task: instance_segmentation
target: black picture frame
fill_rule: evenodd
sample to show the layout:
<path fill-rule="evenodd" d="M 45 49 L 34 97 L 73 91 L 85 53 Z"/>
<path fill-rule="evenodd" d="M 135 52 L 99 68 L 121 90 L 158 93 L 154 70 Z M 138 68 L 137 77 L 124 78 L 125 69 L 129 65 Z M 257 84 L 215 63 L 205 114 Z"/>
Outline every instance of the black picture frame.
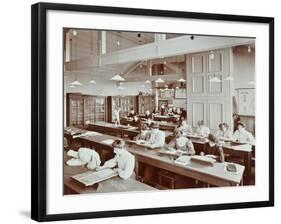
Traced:
<path fill-rule="evenodd" d="M 38 221 L 47 221 L 109 217 L 170 213 L 186 212 L 214 210 L 261 207 L 274 206 L 274 18 L 268 17 L 261 17 L 233 15 L 187 12 L 179 11 L 171 11 L 144 9 L 81 5 L 67 4 L 45 3 L 32 4 L 31 17 L 31 24 L 32 28 L 31 33 L 31 58 L 32 94 L 31 123 L 32 131 L 31 135 L 32 151 L 31 159 L 32 163 L 31 168 L 31 174 L 32 178 L 31 183 L 31 218 Z M 116 14 L 133 15 L 176 18 L 186 18 L 225 21 L 261 23 L 269 25 L 269 104 L 269 147 L 270 151 L 269 156 L 269 200 L 263 201 L 206 205 L 187 206 L 156 208 L 143 209 L 121 210 L 94 212 L 59 214 L 47 215 L 46 210 L 46 143 L 47 125 L 46 84 L 46 14 L 48 10 L 84 12 L 95 12 Z"/>

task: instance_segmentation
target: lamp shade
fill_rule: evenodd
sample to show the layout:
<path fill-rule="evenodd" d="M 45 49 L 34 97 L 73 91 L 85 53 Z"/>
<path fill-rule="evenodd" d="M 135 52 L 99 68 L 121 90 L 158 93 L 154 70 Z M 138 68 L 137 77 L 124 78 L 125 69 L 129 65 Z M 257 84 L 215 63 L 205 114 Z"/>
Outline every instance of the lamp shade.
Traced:
<path fill-rule="evenodd" d="M 117 74 L 110 79 L 113 81 L 125 81 L 125 79 L 118 74 Z"/>
<path fill-rule="evenodd" d="M 74 87 L 78 86 L 82 86 L 82 82 L 81 84 L 78 80 L 76 80 L 72 82 L 71 85 L 72 86 L 76 86 Z"/>
<path fill-rule="evenodd" d="M 164 80 L 160 78 L 159 78 L 154 82 L 159 83 L 164 83 Z"/>
<path fill-rule="evenodd" d="M 186 80 L 182 78 L 181 78 L 177 81 L 180 82 L 185 82 Z"/>

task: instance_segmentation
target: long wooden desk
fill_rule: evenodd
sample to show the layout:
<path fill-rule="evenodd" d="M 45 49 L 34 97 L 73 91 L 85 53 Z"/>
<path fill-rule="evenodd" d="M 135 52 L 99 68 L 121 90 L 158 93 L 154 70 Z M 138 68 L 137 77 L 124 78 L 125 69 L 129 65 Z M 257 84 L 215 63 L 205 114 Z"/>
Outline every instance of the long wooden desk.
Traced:
<path fill-rule="evenodd" d="M 138 128 L 126 125 L 115 126 L 114 124 L 105 122 L 100 122 L 96 123 L 93 123 L 88 125 L 88 128 L 89 130 L 98 132 L 111 135 L 118 136 L 118 135 L 123 138 L 123 137 L 127 136 L 131 139 L 132 139 L 140 133 L 140 129 L 139 131 Z M 173 134 L 173 132 L 168 131 L 164 131 L 165 133 L 166 139 L 168 139 L 172 138 Z"/>
<path fill-rule="evenodd" d="M 66 165 L 66 161 L 71 158 L 64 153 L 64 193 L 65 195 L 70 194 L 76 194 L 97 193 L 120 192 L 136 191 L 140 191 L 157 190 L 157 189 L 133 179 L 129 179 L 125 180 L 118 177 L 111 178 L 107 180 L 103 181 L 92 186 L 87 187 L 76 181 L 71 178 L 71 176 L 82 173 L 88 171 L 90 171 L 84 166 L 70 166 Z"/>
<path fill-rule="evenodd" d="M 153 118 L 153 120 L 158 121 L 174 122 L 177 122 L 177 120 L 179 117 L 180 116 L 176 116 L 172 115 L 174 116 L 164 115 L 154 115 Z"/>
<path fill-rule="evenodd" d="M 154 123 L 158 123 L 159 125 L 159 129 L 165 131 L 169 131 L 173 133 L 174 133 L 175 130 L 177 126 L 177 124 L 171 122 L 161 121 L 157 121 L 153 120 L 152 122 Z M 132 120 L 126 118 L 122 118 L 120 121 L 122 125 L 130 125 L 132 124 Z"/>
<path fill-rule="evenodd" d="M 239 185 L 244 171 L 244 166 L 237 165 L 238 169 L 238 174 L 230 173 L 225 171 L 225 167 L 226 163 L 215 163 L 214 167 L 210 167 L 191 162 L 189 165 L 183 167 L 177 164 L 167 156 L 159 155 L 158 151 L 157 149 L 149 150 L 144 147 L 129 142 L 126 149 L 136 156 L 136 172 L 137 176 L 141 176 L 139 168 L 139 163 L 146 164 L 152 166 L 174 173 L 190 178 L 191 178 L 216 186 L 228 186 Z M 112 154 L 112 146 L 105 143 L 102 141 L 110 139 L 114 140 L 119 138 L 109 135 L 103 134 L 99 136 L 83 137 L 79 137 L 81 143 L 89 147 L 94 147 L 99 153 L 102 151 L 110 151 Z"/>
<path fill-rule="evenodd" d="M 251 168 L 252 152 L 252 148 L 246 145 L 239 145 L 229 142 L 222 144 L 224 154 L 227 154 L 231 156 L 235 156 L 241 158 L 243 161 L 243 165 L 245 166 L 245 170 L 244 174 L 245 176 L 244 180 L 244 184 L 248 184 L 250 183 L 251 175 Z M 197 138 L 190 136 L 187 137 L 193 142 L 196 153 L 196 154 L 200 154 L 200 152 L 203 152 L 208 154 L 208 150 L 209 146 L 207 141 L 203 138 Z"/>
<path fill-rule="evenodd" d="M 241 158 L 245 167 L 244 178 L 244 184 L 250 184 L 250 181 L 252 177 L 251 174 L 251 169 L 252 151 L 251 149 L 246 147 L 246 148 L 242 146 L 241 147 L 230 143 L 226 143 L 224 144 L 223 145 L 223 149 L 225 154 L 229 154 L 231 156 L 235 156 Z M 200 138 L 191 136 L 188 136 L 191 140 L 193 142 L 196 153 L 196 154 L 200 154 L 200 152 L 208 153 L 208 142 L 206 142 L 204 138 Z M 105 150 L 100 150 L 99 154 L 100 153 L 102 160 L 106 160 L 112 156 L 114 156 L 110 153 L 110 150 L 106 150 L 106 148 L 112 148 L 105 145 L 104 147 L 102 144 L 95 143 L 91 143 L 92 147 L 98 148 L 102 148 Z M 85 132 L 86 130 L 76 128 L 72 128 L 70 129 L 75 130 L 78 132 Z M 66 138 L 71 139 L 71 137 L 68 133 L 64 133 Z M 97 136 L 100 137 L 100 141 L 105 140 L 103 136 Z M 84 140 L 84 144 L 86 145 L 90 142 Z M 99 129 L 94 130 L 99 132 Z M 109 137 L 113 139 L 113 138 L 114 137 L 110 136 Z M 167 139 L 170 136 L 166 136 Z M 101 128 L 103 127 L 102 125 Z M 82 139 L 84 138 L 79 138 Z"/>
<path fill-rule="evenodd" d="M 116 135 L 120 135 L 121 137 L 128 136 L 132 139 L 134 137 L 138 135 L 140 131 L 135 127 L 125 125 L 115 126 L 114 124 L 106 122 L 100 122 L 96 123 L 92 123 L 88 125 L 88 129 L 92 131 L 96 131 L 102 133 Z"/>

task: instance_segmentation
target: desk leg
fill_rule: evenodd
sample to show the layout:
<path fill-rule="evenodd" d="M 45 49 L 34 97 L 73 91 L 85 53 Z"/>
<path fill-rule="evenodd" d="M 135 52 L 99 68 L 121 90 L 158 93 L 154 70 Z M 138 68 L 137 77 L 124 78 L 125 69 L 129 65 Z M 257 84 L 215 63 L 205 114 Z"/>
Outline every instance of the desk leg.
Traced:
<path fill-rule="evenodd" d="M 250 184 L 251 176 L 251 153 L 245 153 L 244 159 L 245 167 L 245 184 L 248 185 Z"/>

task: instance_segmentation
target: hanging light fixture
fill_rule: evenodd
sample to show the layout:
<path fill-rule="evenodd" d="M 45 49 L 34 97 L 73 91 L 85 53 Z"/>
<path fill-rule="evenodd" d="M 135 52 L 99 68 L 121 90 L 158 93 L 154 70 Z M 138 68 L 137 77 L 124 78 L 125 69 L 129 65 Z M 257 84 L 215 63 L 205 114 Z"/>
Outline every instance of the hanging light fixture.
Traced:
<path fill-rule="evenodd" d="M 181 77 L 180 79 L 176 81 L 180 82 L 185 82 L 186 80 L 182 78 Z"/>
<path fill-rule="evenodd" d="M 96 84 L 96 81 L 93 79 L 91 79 L 89 83 L 94 84 Z"/>
<path fill-rule="evenodd" d="M 77 39 L 76 37 L 75 46 L 75 65 L 76 69 L 75 70 L 75 79 L 70 85 L 74 87 L 82 86 L 82 83 L 78 81 L 77 76 Z M 77 36 L 77 33 L 76 34 Z"/>
<path fill-rule="evenodd" d="M 122 72 L 119 73 L 119 72 L 110 79 L 113 81 L 117 81 L 121 82 L 126 80 L 121 76 Z M 117 64 L 119 64 L 119 57 L 118 53 L 119 51 L 119 47 L 121 44 L 117 36 L 117 55 L 116 53 L 117 57 Z"/>
<path fill-rule="evenodd" d="M 251 46 L 249 45 L 247 49 L 248 53 L 251 53 Z"/>
<path fill-rule="evenodd" d="M 215 73 L 213 77 L 209 79 L 209 82 L 215 83 L 219 83 L 223 81 L 217 77 L 216 77 Z"/>
<path fill-rule="evenodd" d="M 164 80 L 160 78 L 159 78 L 154 82 L 159 83 L 164 83 Z"/>
<path fill-rule="evenodd" d="M 120 77 L 119 73 L 118 73 L 110 79 L 113 81 L 125 81 L 125 80 L 121 75 Z"/>

